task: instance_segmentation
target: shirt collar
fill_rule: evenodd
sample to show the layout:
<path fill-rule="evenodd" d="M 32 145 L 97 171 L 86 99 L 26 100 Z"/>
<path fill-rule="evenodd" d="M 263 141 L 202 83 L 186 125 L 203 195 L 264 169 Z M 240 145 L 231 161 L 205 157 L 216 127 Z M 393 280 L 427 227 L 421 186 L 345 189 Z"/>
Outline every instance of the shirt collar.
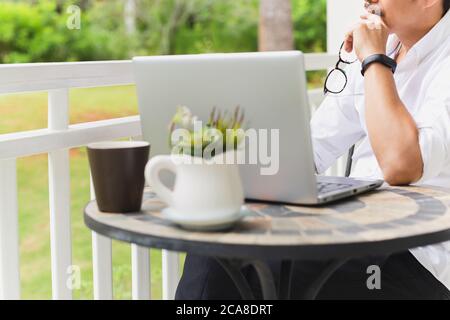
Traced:
<path fill-rule="evenodd" d="M 407 55 L 414 54 L 415 58 L 417 64 L 419 64 L 432 52 L 450 36 L 450 10 L 430 31 L 411 48 Z M 388 54 L 393 54 L 395 50 L 399 43 L 398 37 L 395 34 L 390 37 L 388 41 L 387 50 Z"/>

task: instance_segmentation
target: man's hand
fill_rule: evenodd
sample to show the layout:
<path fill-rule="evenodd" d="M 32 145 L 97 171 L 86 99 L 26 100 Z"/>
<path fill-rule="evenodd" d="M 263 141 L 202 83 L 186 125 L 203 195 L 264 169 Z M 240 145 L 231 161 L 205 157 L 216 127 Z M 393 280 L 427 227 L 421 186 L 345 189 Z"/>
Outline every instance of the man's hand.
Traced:
<path fill-rule="evenodd" d="M 361 19 L 346 36 L 344 49 L 348 52 L 354 50 L 358 58 L 361 62 L 372 54 L 386 54 L 386 46 L 389 33 L 388 29 L 382 18 L 377 15 L 371 14 L 366 14 L 361 16 Z"/>

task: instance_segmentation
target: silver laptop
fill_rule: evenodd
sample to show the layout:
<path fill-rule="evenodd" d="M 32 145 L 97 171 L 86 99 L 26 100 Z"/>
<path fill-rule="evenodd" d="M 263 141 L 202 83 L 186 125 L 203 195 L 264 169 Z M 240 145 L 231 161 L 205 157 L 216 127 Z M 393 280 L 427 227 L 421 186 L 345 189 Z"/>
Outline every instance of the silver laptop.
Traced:
<path fill-rule="evenodd" d="M 143 135 L 144 139 L 151 143 L 151 156 L 170 153 L 168 142 L 168 125 L 179 104 L 189 107 L 193 113 L 206 121 L 213 107 L 231 112 L 239 104 L 245 111 L 245 118 L 249 121 L 248 128 L 258 132 L 257 139 L 266 146 L 258 150 L 257 162 L 248 158 L 240 168 L 246 199 L 283 203 L 312 205 L 325 203 L 371 190 L 381 186 L 383 181 L 365 181 L 348 178 L 316 176 L 314 167 L 313 154 L 310 132 L 310 115 L 303 53 L 295 51 L 286 52 L 190 55 L 146 57 L 135 57 L 133 61 Z"/>

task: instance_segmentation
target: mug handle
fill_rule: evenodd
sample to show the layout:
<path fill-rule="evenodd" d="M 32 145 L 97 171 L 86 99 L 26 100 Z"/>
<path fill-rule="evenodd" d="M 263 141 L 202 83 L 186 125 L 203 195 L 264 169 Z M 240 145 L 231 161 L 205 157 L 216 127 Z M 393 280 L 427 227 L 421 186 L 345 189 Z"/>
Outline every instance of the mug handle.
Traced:
<path fill-rule="evenodd" d="M 173 204 L 173 192 L 166 186 L 161 182 L 159 175 L 162 170 L 167 170 L 173 172 L 176 176 L 177 168 L 174 162 L 172 161 L 171 156 L 166 156 L 160 155 L 154 157 L 150 160 L 146 166 L 145 171 L 145 176 L 149 185 L 153 188 L 154 192 L 165 202 L 171 207 Z"/>

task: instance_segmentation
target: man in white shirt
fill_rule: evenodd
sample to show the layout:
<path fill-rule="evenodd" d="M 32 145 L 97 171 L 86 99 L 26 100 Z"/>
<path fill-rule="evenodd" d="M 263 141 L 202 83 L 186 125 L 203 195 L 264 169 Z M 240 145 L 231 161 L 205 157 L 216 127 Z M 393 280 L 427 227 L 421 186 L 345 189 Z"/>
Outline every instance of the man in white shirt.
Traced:
<path fill-rule="evenodd" d="M 351 176 L 360 177 L 382 178 L 391 185 L 424 184 L 450 188 L 450 13 L 445 14 L 448 10 L 449 1 L 420 0 L 413 4 L 409 1 L 377 0 L 370 3 L 379 4 L 384 14 L 381 19 L 373 15 L 363 16 L 359 24 L 347 35 L 345 49 L 350 51 L 354 48 L 360 62 L 372 55 L 391 53 L 398 64 L 395 74 L 382 64 L 369 65 L 364 76 L 360 73 L 361 64 L 355 64 L 348 73 L 349 84 L 341 94 L 329 95 L 312 119 L 313 139 L 317 169 L 321 173 L 351 146 L 361 140 L 353 158 L 354 168 Z M 444 243 L 439 245 L 411 250 L 412 255 L 442 284 L 450 289 L 450 243 Z M 443 4 L 445 17 L 441 17 Z"/>
<path fill-rule="evenodd" d="M 344 49 L 348 51 L 354 49 L 359 61 L 346 70 L 348 82 L 344 90 L 337 94 L 329 94 L 312 119 L 312 134 L 317 172 L 322 173 L 328 168 L 353 145 L 360 142 L 353 157 L 354 165 L 352 176 L 359 177 L 381 178 L 392 185 L 425 184 L 450 188 L 450 14 L 449 10 L 450 0 L 372 0 L 369 4 L 378 6 L 380 15 L 366 14 L 346 36 Z M 371 257 L 349 261 L 332 276 L 319 294 L 318 298 L 391 299 L 450 299 L 450 243 L 443 243 L 385 257 Z M 188 255 L 183 276 L 177 291 L 177 299 L 239 299 L 239 293 L 218 264 L 210 258 Z M 326 263 L 316 262 L 297 262 L 295 266 L 292 284 L 292 298 L 302 297 L 305 289 L 324 267 Z M 381 269 L 381 290 L 369 290 L 366 284 L 369 265 L 378 265 Z M 394 74 L 388 64 L 377 61 L 368 64 L 368 59 L 376 55 L 387 55 L 398 64 Z M 254 274 L 251 270 L 243 270 L 257 295 L 260 290 Z M 272 270 L 276 276 L 280 271 L 280 262 L 270 262 Z"/>

